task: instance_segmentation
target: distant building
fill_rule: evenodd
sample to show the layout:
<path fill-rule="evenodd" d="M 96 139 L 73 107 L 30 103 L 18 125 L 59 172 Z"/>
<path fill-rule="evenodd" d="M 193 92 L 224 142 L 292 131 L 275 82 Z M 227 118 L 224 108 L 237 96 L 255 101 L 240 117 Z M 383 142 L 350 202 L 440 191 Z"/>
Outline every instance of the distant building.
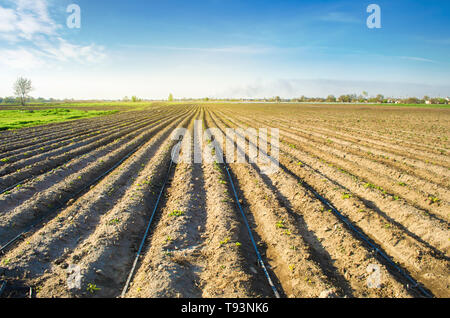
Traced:
<path fill-rule="evenodd" d="M 433 103 L 429 100 L 427 100 L 426 99 L 425 104 L 429 104 L 428 105 Z"/>

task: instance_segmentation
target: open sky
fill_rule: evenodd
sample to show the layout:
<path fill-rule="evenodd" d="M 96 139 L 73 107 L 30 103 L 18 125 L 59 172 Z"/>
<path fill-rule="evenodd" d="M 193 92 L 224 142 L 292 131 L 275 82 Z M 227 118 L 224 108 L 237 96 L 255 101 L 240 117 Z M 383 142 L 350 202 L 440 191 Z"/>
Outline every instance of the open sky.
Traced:
<path fill-rule="evenodd" d="M 279 96 L 286 97 L 338 95 L 366 91 L 371 95 L 382 94 L 395 97 L 416 96 L 450 96 L 450 0 L 337 0 L 136 0 L 0 0 L 0 96 L 11 96 L 13 81 L 20 75 L 32 79 L 35 89 L 32 96 L 84 99 L 116 99 L 133 95 L 145 98 L 166 98 L 170 92 L 176 97 L 243 97 L 247 98 Z M 365 10 L 373 2 L 381 7 L 381 29 L 369 29 L 365 23 L 369 15 Z M 65 11 L 72 2 L 81 7 L 81 28 L 68 28 L 66 21 L 70 14 Z"/>

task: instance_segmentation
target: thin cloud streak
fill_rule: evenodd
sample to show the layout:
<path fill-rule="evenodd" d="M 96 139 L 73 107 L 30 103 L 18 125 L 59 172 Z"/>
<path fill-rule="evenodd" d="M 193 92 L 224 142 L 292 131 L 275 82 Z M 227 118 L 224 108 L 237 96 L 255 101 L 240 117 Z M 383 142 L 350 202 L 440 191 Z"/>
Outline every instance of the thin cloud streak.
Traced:
<path fill-rule="evenodd" d="M 243 46 L 214 47 L 186 47 L 164 46 L 155 46 L 141 45 L 125 44 L 121 47 L 134 48 L 140 48 L 160 50 L 179 51 L 205 52 L 210 53 L 218 53 L 241 54 L 261 54 L 272 53 L 280 49 L 279 48 L 273 47 Z"/>
<path fill-rule="evenodd" d="M 436 63 L 438 62 L 430 59 L 419 57 L 404 56 L 400 56 L 399 58 L 408 60 L 421 62 L 432 63 Z"/>

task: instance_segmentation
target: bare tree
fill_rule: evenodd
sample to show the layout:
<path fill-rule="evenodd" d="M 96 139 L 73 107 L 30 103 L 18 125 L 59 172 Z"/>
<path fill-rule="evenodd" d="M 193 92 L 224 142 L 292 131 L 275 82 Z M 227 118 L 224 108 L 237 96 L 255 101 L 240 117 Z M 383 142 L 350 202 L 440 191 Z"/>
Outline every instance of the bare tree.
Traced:
<path fill-rule="evenodd" d="M 33 89 L 31 80 L 25 78 L 19 77 L 14 84 L 14 93 L 20 100 L 22 106 L 26 105 L 25 104 L 26 99 L 28 95 Z"/>

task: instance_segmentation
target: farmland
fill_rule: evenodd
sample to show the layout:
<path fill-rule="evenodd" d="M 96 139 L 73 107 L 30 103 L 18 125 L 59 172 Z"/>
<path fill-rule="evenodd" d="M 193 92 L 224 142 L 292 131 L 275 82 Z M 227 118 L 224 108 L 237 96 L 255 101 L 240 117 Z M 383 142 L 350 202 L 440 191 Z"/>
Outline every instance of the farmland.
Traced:
<path fill-rule="evenodd" d="M 0 110 L 0 130 L 20 129 L 20 128 L 36 126 L 46 124 L 61 122 L 77 119 L 95 117 L 113 114 L 118 111 L 105 111 L 101 110 L 99 111 L 93 110 L 89 111 L 70 109 L 54 108 L 56 109 L 35 110 L 31 109 L 21 110 Z"/>
<path fill-rule="evenodd" d="M 282 297 L 449 297 L 450 146 L 450 110 L 443 108 L 416 108 L 369 105 L 338 105 L 206 103 L 154 103 L 130 110 L 93 118 L 87 118 L 0 132 L 0 289 L 4 285 L 2 297 L 180 297 L 275 297 L 275 292 Z M 201 121 L 203 129 L 216 128 L 223 132 L 228 128 L 279 128 L 279 170 L 273 174 L 263 174 L 259 163 L 171 163 L 171 152 L 178 142 L 170 137 L 175 128 L 186 128 L 194 139 L 184 138 L 182 144 L 193 149 L 195 142 L 214 152 L 207 139 L 200 140 L 202 134 L 194 134 L 194 120 Z M 375 272 L 381 278 L 375 287 L 367 283 Z M 107 105 L 100 107 L 91 105 L 89 111 L 112 110 Z M 236 148 L 249 157 L 248 148 Z"/>

